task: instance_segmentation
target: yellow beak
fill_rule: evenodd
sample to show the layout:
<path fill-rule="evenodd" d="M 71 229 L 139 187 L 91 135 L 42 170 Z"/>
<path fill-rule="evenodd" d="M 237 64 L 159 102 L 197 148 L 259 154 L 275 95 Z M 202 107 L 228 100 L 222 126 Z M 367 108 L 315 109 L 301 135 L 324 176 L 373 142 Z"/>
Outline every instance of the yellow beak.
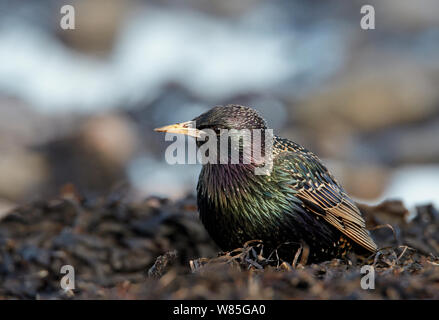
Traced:
<path fill-rule="evenodd" d="M 195 128 L 194 126 L 194 122 L 192 121 L 189 121 L 181 123 L 166 126 L 158 128 L 155 128 L 154 131 L 161 132 L 174 133 L 181 134 L 197 138 L 201 137 L 202 131 Z"/>

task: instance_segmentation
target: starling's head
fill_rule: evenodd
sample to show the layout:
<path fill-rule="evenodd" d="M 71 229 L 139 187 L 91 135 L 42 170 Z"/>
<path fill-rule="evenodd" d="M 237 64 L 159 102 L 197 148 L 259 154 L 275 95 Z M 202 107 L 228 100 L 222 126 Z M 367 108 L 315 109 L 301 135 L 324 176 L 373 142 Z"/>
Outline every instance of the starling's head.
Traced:
<path fill-rule="evenodd" d="M 266 125 L 265 120 L 253 109 L 248 107 L 237 105 L 230 105 L 226 106 L 217 106 L 202 114 L 194 119 L 192 120 L 196 122 L 196 128 L 200 130 L 206 129 L 206 128 L 215 130 L 220 129 L 265 129 Z"/>
<path fill-rule="evenodd" d="M 217 106 L 204 113 L 190 121 L 164 127 L 155 129 L 156 131 L 165 132 L 178 133 L 198 137 L 203 129 L 211 129 L 217 131 L 220 129 L 235 129 L 239 130 L 244 129 L 266 129 L 266 121 L 253 109 L 248 107 L 237 105 L 229 105 L 225 106 Z M 195 129 L 193 126 L 195 123 Z"/>

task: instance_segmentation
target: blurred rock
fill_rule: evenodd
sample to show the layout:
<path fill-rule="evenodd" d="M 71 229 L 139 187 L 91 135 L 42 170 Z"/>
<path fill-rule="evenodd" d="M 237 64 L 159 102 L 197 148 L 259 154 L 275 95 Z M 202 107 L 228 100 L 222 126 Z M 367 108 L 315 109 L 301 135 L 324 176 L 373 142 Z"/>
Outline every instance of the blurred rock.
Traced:
<path fill-rule="evenodd" d="M 424 121 L 415 125 L 395 127 L 383 130 L 377 134 L 373 133 L 364 137 L 360 142 L 368 152 L 374 152 L 380 162 L 392 165 L 397 165 L 414 163 L 423 164 L 439 162 L 439 148 L 437 147 L 439 134 L 439 115 L 434 118 Z"/>
<path fill-rule="evenodd" d="M 353 164 L 342 162 L 344 163 L 333 161 L 326 161 L 328 167 L 343 187 L 352 197 L 364 200 L 374 200 L 380 197 L 386 188 L 390 179 L 391 173 L 388 168 L 379 165 L 363 164 Z"/>
<path fill-rule="evenodd" d="M 22 148 L 44 140 L 47 135 L 47 129 L 49 122 L 49 117 L 40 114 L 20 100 L 18 99 L 0 96 L 0 149 L 13 149 Z"/>
<path fill-rule="evenodd" d="M 379 16 L 387 18 L 381 20 L 379 23 L 383 28 L 391 29 L 399 32 L 406 31 L 418 31 L 428 27 L 437 27 L 438 23 L 439 9 L 438 4 L 436 0 L 419 0 L 415 2 L 410 0 L 388 0 L 384 1 L 376 0 L 372 0 L 367 3 L 374 6 L 377 13 L 377 16 L 379 11 Z"/>
<path fill-rule="evenodd" d="M 133 4 L 133 2 L 128 0 L 88 0 L 74 2 L 76 30 L 63 30 L 58 27 L 59 20 L 55 19 L 54 22 L 57 26 L 58 35 L 66 44 L 75 49 L 86 53 L 99 54 L 107 54 L 112 50 L 115 40 L 123 22 L 126 14 Z M 60 17 L 57 13 L 56 18 Z"/>
<path fill-rule="evenodd" d="M 410 123 L 429 118 L 430 116 L 439 112 L 439 104 L 437 104 L 439 97 L 437 89 L 427 73 L 418 66 L 412 65 L 406 61 L 391 61 L 387 64 L 385 58 L 378 61 L 370 61 L 357 67 L 353 67 L 349 73 L 342 76 L 319 93 L 311 95 L 304 102 L 298 106 L 298 115 L 306 124 L 324 135 L 334 127 L 343 132 L 370 132 L 399 124 Z"/>
<path fill-rule="evenodd" d="M 17 206 L 15 203 L 5 199 L 1 199 L 0 197 L 0 220 L 5 216 L 13 209 Z"/>
<path fill-rule="evenodd" d="M 120 183 L 126 181 L 126 165 L 136 151 L 138 140 L 137 133 L 134 126 L 130 120 L 123 115 L 111 115 L 98 116 L 83 120 L 83 124 L 79 126 L 78 132 L 68 136 L 53 140 L 39 147 L 41 151 L 47 158 L 50 164 L 51 181 L 46 191 L 50 194 L 57 194 L 59 189 L 67 183 L 73 183 L 77 188 L 80 194 L 91 192 L 95 194 L 107 192 Z"/>
<path fill-rule="evenodd" d="M 3 153 L 30 148 L 36 145 L 43 144 L 55 138 L 71 135 L 77 131 L 79 122 L 81 117 L 74 114 L 52 113 L 45 113 L 36 111 L 32 106 L 19 99 L 11 97 L 0 97 L 0 149 Z"/>
<path fill-rule="evenodd" d="M 375 206 L 372 206 L 364 204 L 357 204 L 360 210 L 364 216 L 367 222 L 367 227 L 370 228 L 385 224 L 404 225 L 408 222 L 409 212 L 401 200 L 387 200 Z"/>
<path fill-rule="evenodd" d="M 47 182 L 49 178 L 49 167 L 44 156 L 36 152 L 22 150 L 18 150 L 13 152 L 9 152 L 1 155 L 0 160 L 0 197 L 3 197 L 14 200 L 22 200 L 28 197 L 33 198 L 33 191 L 39 188 Z"/>
<path fill-rule="evenodd" d="M 96 153 L 99 157 L 112 164 L 117 165 L 122 165 L 130 159 L 136 151 L 138 143 L 138 135 L 131 120 L 124 116 L 111 114 L 107 114 L 105 115 L 93 117 L 85 122 L 83 126 L 81 127 L 79 135 L 85 149 L 89 152 Z"/>

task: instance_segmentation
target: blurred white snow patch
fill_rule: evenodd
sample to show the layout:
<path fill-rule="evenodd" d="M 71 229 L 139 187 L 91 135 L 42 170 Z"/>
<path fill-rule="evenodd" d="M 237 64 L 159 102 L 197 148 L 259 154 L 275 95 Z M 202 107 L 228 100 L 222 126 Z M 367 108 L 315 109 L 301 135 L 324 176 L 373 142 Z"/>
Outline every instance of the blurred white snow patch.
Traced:
<path fill-rule="evenodd" d="M 413 213 L 417 205 L 423 205 L 432 203 L 437 208 L 439 208 L 439 165 L 409 165 L 396 169 L 386 190 L 380 200 L 381 201 L 388 199 L 398 199 L 402 200 L 407 208 Z"/>
<path fill-rule="evenodd" d="M 210 101 L 225 100 L 235 94 L 274 89 L 305 77 L 312 83 L 336 70 L 342 58 L 345 48 L 343 37 L 336 26 L 320 24 L 311 30 L 297 32 L 284 23 L 275 29 L 266 24 L 259 25 L 250 21 L 222 19 L 191 11 L 155 9 L 148 6 L 148 9 L 139 9 L 128 18 L 121 30 L 113 51 L 106 60 L 100 60 L 75 52 L 64 46 L 53 35 L 25 21 L 12 17 L 1 24 L 8 27 L 0 28 L 0 76 L 0 92 L 16 96 L 39 110 L 50 112 L 79 111 L 93 112 L 97 110 L 153 100 L 168 83 L 179 83 L 200 97 Z"/>
<path fill-rule="evenodd" d="M 111 107 L 117 99 L 118 90 L 115 86 L 115 75 L 106 63 L 74 52 L 63 45 L 50 35 L 39 29 L 17 20 L 12 19 L 8 22 L 3 21 L 9 28 L 0 28 L 0 80 L 0 92 L 6 93 L 19 97 L 31 106 L 43 111 L 65 111 L 70 110 L 77 111 L 94 110 L 97 106 L 101 107 L 106 106 Z"/>
<path fill-rule="evenodd" d="M 136 193 L 142 196 L 148 196 L 152 195 L 174 199 L 178 199 L 187 195 L 195 193 L 196 187 L 201 166 L 193 164 L 177 165 L 168 165 L 164 159 L 159 161 L 148 157 L 140 157 L 132 161 L 128 169 L 128 175 L 132 184 L 136 190 Z"/>
<path fill-rule="evenodd" d="M 169 11 L 150 9 L 136 12 L 127 23 L 114 57 L 125 78 L 137 79 L 130 84 L 139 85 L 153 91 L 168 81 L 176 81 L 182 84 L 198 95 L 209 100 L 219 100 L 239 93 L 272 88 L 299 75 L 318 76 L 326 75 L 337 69 L 338 62 L 342 60 L 344 46 L 341 37 L 337 35 L 333 24 L 305 33 L 299 33 L 285 27 L 278 29 L 268 26 L 249 23 L 245 19 L 238 21 L 223 20 L 192 11 Z"/>

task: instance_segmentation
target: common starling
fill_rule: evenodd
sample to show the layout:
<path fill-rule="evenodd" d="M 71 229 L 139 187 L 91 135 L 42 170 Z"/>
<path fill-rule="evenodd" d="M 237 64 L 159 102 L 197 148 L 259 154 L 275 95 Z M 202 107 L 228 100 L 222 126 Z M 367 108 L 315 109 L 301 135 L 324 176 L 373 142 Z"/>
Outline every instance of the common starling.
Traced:
<path fill-rule="evenodd" d="M 373 253 L 377 250 L 377 246 L 370 236 L 361 213 L 353 201 L 315 154 L 295 142 L 272 135 L 272 171 L 266 175 L 256 175 L 254 169 L 262 164 L 255 161 L 249 163 L 203 164 L 197 186 L 197 201 L 200 218 L 211 237 L 223 251 L 229 251 L 242 246 L 246 242 L 252 240 L 262 240 L 265 254 L 276 251 L 282 259 L 292 259 L 301 248 L 308 248 L 308 262 L 317 262 L 345 256 L 349 252 L 365 255 Z M 154 129 L 161 132 L 179 133 L 198 137 L 207 129 L 213 129 L 219 137 L 224 129 L 260 129 L 263 133 L 268 129 L 265 120 L 252 108 L 236 105 L 216 106 L 193 120 L 196 126 L 191 131 L 187 122 Z"/>

